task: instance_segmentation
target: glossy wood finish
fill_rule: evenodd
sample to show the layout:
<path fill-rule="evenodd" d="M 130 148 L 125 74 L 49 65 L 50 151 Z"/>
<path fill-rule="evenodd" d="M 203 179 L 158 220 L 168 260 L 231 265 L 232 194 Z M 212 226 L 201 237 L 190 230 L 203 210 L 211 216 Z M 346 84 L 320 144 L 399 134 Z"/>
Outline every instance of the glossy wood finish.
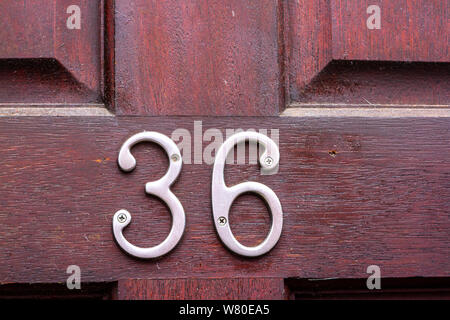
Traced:
<path fill-rule="evenodd" d="M 19 104 L 24 107 L 28 107 L 32 104 L 38 104 L 43 105 L 48 104 L 73 105 L 93 102 L 97 103 L 101 101 L 100 93 L 91 90 L 85 85 L 76 80 L 69 71 L 59 62 L 55 59 L 6 59 L 0 60 L 0 104 Z"/>
<path fill-rule="evenodd" d="M 332 60 L 340 60 L 440 62 L 450 62 L 448 13 L 449 9 L 448 1 L 432 0 L 433 1 L 417 0 L 396 1 L 392 0 L 383 1 L 355 0 L 348 1 L 334 0 L 286 0 L 288 18 L 285 23 L 286 36 L 286 71 L 289 79 L 288 90 L 289 103 L 304 100 L 304 89 Z M 370 15 L 366 12 L 368 5 L 379 5 L 381 12 L 381 30 L 369 30 L 365 24 Z M 411 87 L 421 87 L 420 73 L 412 76 L 407 82 L 411 82 Z M 346 100 L 345 88 L 337 83 L 334 90 Z M 415 101 L 427 98 L 411 89 L 410 93 Z M 445 67 L 437 78 L 448 77 Z M 386 83 L 382 90 L 390 90 L 390 84 Z M 349 69 L 349 76 L 358 70 Z M 399 79 L 393 79 L 394 85 L 398 83 Z M 372 76 L 367 73 L 369 82 Z M 356 98 L 362 100 L 362 95 Z M 377 73 L 372 74 L 377 78 Z"/>
<path fill-rule="evenodd" d="M 211 2 L 207 4 L 197 1 L 181 4 L 176 1 L 110 0 L 80 1 L 82 20 L 82 30 L 67 30 L 66 25 L 66 8 L 72 3 L 68 0 L 46 0 L 39 3 L 25 0 L 0 3 L 0 11 L 7 13 L 1 21 L 0 39 L 9 45 L 0 47 L 0 103 L 79 103 L 104 101 L 116 114 L 153 115 L 277 115 L 290 103 L 304 100 L 304 87 L 333 60 L 449 61 L 447 17 L 449 7 L 442 1 L 409 0 L 405 2 L 386 1 L 379 4 L 382 11 L 382 26 L 380 30 L 368 30 L 366 26 L 368 1 L 306 0 L 268 1 L 256 4 L 251 1 Z M 55 78 L 34 65 L 40 59 L 49 59 L 43 63 L 58 66 Z M 415 103 L 427 104 L 425 96 L 416 94 Z M 419 80 L 413 83 L 414 88 L 422 86 Z M 337 85 L 337 90 L 345 90 L 343 86 Z M 445 70 L 438 77 L 446 77 Z M 369 99 L 361 95 L 357 100 Z M 344 94 L 345 99 L 356 100 Z M 388 83 L 382 89 L 389 89 Z"/>
<path fill-rule="evenodd" d="M 447 0 L 409 0 L 405 1 L 391 0 L 378 1 L 368 0 L 331 0 L 332 16 L 333 59 L 358 60 L 422 61 L 443 62 L 450 62 L 449 41 L 450 26 L 448 22 L 450 5 Z M 366 11 L 370 5 L 379 5 L 381 12 L 381 25 L 380 29 L 369 30 L 365 24 L 369 16 Z"/>
<path fill-rule="evenodd" d="M 73 103 L 97 101 L 101 97 L 102 81 L 102 38 L 103 1 L 80 0 L 76 2 L 81 10 L 81 29 L 69 30 L 65 24 L 70 14 L 66 13 L 67 8 L 74 3 L 70 0 L 45 0 L 37 1 L 23 0 L 21 1 L 1 1 L 0 6 L 1 17 L 0 21 L 0 67 L 4 76 L 12 77 L 24 84 L 24 88 L 18 89 L 23 92 L 31 91 L 31 93 L 23 94 L 24 99 L 16 102 L 28 102 L 32 99 L 33 104 L 39 102 L 46 103 L 59 103 L 68 102 Z M 4 69 L 11 64 L 5 64 L 1 59 L 21 59 L 23 64 L 29 62 L 33 68 L 33 60 L 27 60 L 42 58 L 57 61 L 61 68 L 58 72 L 70 73 L 73 78 L 64 83 L 57 76 L 52 83 L 54 94 L 59 94 L 58 89 L 63 91 L 71 84 L 71 90 L 77 91 L 79 86 L 83 88 L 79 95 L 67 93 L 62 101 L 60 98 L 52 99 L 48 94 L 48 88 L 42 88 L 41 83 L 49 81 L 49 77 L 45 72 L 37 79 L 21 74 L 22 69 Z M 7 95 L 11 88 L 0 85 L 0 98 Z M 85 99 L 80 101 L 80 97 L 84 95 Z M 71 82 L 80 82 L 72 86 Z"/>
<path fill-rule="evenodd" d="M 365 27 L 367 1 L 308 0 L 159 1 L 155 0 L 76 1 L 82 11 L 82 30 L 66 30 L 68 0 L 1 1 L 0 7 L 0 52 L 0 103 L 16 103 L 29 110 L 38 103 L 78 104 L 103 101 L 118 117 L 102 112 L 103 117 L 0 117 L 0 297 L 34 296 L 137 299 L 263 299 L 304 298 L 303 284 L 311 279 L 365 279 L 368 265 L 380 265 L 383 278 L 423 277 L 437 279 L 450 279 L 449 235 L 450 225 L 450 121 L 448 117 L 415 118 L 323 117 L 289 118 L 276 116 L 290 102 L 329 103 L 383 104 L 449 104 L 448 65 L 414 65 L 413 70 L 367 64 L 336 66 L 335 59 L 448 61 L 448 30 L 446 1 L 382 1 L 382 29 L 368 32 Z M 264 183 L 275 191 L 283 204 L 285 222 L 282 237 L 272 252 L 254 260 L 233 255 L 221 244 L 215 232 L 211 210 L 211 164 L 185 164 L 173 190 L 183 204 L 187 217 L 186 233 L 174 251 L 156 260 L 144 261 L 127 256 L 114 241 L 111 228 L 113 213 L 122 208 L 130 210 L 134 221 L 124 234 L 131 242 L 141 246 L 155 246 L 167 236 L 171 225 L 168 210 L 162 202 L 144 193 L 144 184 L 165 174 L 168 161 L 163 151 L 154 145 L 140 145 L 133 149 L 139 165 L 131 175 L 120 172 L 115 161 L 124 139 L 141 130 L 155 130 L 170 136 L 174 129 L 185 128 L 194 134 L 193 122 L 202 120 L 203 130 L 232 128 L 280 130 L 281 171 L 273 176 L 261 176 L 256 165 L 227 165 L 225 173 L 229 185 L 248 180 Z M 230 215 L 231 228 L 237 239 L 245 245 L 256 245 L 265 238 L 271 223 L 264 201 L 253 195 L 243 195 L 233 204 Z M 67 265 L 80 265 L 83 287 L 88 290 L 76 295 L 64 289 Z M 204 152 L 209 140 L 197 148 L 192 144 L 191 160 Z M 47 114 L 70 114 L 61 109 Z M 149 115 L 157 117 L 129 117 L 125 115 Z M 162 115 L 181 115 L 185 117 L 158 117 Z"/>
<path fill-rule="evenodd" d="M 173 300 L 270 300 L 275 299 L 279 300 L 287 298 L 285 291 L 283 279 L 279 278 L 224 278 L 220 279 L 171 279 L 163 280 L 159 279 L 151 280 L 118 280 L 117 293 L 116 299 L 127 300 L 152 300 L 156 299 Z"/>
<path fill-rule="evenodd" d="M 448 277 L 450 268 L 449 247 L 450 162 L 448 157 L 450 146 L 449 118 L 419 119 L 315 118 L 243 117 L 239 118 L 149 117 L 89 117 L 67 118 L 0 118 L 0 156 L 2 169 L 0 173 L 0 224 L 3 228 L 0 237 L 0 282 L 63 282 L 67 279 L 66 269 L 69 264 L 80 265 L 84 282 L 97 282 L 121 279 L 220 278 L 298 277 L 305 278 L 365 278 L 367 265 L 378 264 L 384 277 Z M 131 242 L 143 246 L 155 245 L 164 239 L 170 228 L 169 212 L 160 201 L 144 194 L 144 184 L 165 174 L 167 162 L 163 151 L 153 145 L 139 145 L 133 150 L 138 162 L 136 171 L 130 174 L 122 174 L 115 163 L 120 144 L 129 136 L 142 130 L 155 130 L 170 136 L 175 128 L 187 128 L 192 134 L 194 120 L 203 120 L 203 131 L 209 128 L 280 129 L 281 166 L 278 175 L 260 176 L 257 165 L 228 165 L 225 171 L 227 183 L 231 185 L 247 180 L 263 182 L 276 192 L 283 206 L 285 222 L 282 237 L 272 252 L 258 259 L 247 259 L 233 255 L 218 240 L 212 223 L 210 188 L 212 166 L 204 164 L 186 164 L 173 189 L 185 208 L 187 219 L 185 235 L 173 252 L 155 261 L 136 260 L 123 253 L 114 242 L 111 229 L 111 218 L 118 209 L 126 207 L 133 215 L 134 221 L 124 234 Z M 238 199 L 231 211 L 230 222 L 234 233 L 243 244 L 254 245 L 265 237 L 270 220 L 263 202 L 252 194 Z"/>
<path fill-rule="evenodd" d="M 280 48 L 279 41 L 278 19 L 280 12 L 278 1 L 268 0 L 259 1 L 243 0 L 220 1 L 216 0 L 206 2 L 197 0 L 188 2 L 147 0 L 116 0 L 115 5 L 115 76 L 116 108 L 117 114 L 180 115 L 276 115 L 282 102 L 280 98 L 282 88 L 279 61 Z"/>
<path fill-rule="evenodd" d="M 450 64 L 444 63 L 420 63 L 365 61 L 333 61 L 299 93 L 297 102 L 305 107 L 312 105 L 320 105 L 324 107 L 348 105 L 372 107 L 403 107 L 416 108 L 421 106 L 436 107 L 450 106 Z"/>
<path fill-rule="evenodd" d="M 332 59 L 332 40 L 331 17 L 331 9 L 329 0 L 296 0 L 294 1 L 287 1 L 288 21 L 286 27 L 288 36 L 287 39 L 287 46 L 289 81 L 289 89 L 290 99 L 294 101 L 298 100 L 301 89 L 313 79 Z"/>

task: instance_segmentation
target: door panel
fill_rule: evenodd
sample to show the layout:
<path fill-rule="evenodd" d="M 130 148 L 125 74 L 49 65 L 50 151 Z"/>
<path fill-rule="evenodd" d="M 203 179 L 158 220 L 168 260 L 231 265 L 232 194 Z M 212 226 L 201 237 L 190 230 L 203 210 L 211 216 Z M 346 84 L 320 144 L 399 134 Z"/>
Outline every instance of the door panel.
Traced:
<path fill-rule="evenodd" d="M 334 74 L 328 74 L 325 68 L 331 63 L 342 60 L 351 61 L 379 61 L 381 66 L 372 72 L 372 76 L 376 77 L 390 67 L 389 62 L 382 66 L 383 61 L 408 62 L 440 62 L 444 64 L 439 76 L 431 81 L 446 85 L 448 76 L 448 65 L 450 61 L 449 44 L 449 25 L 448 20 L 449 2 L 436 0 L 431 1 L 413 0 L 397 1 L 393 0 L 375 1 L 296 0 L 287 2 L 285 15 L 289 18 L 285 25 L 287 68 L 289 77 L 288 94 L 291 103 L 305 103 L 303 95 L 305 89 L 320 72 L 333 78 Z M 409 74 L 409 79 L 392 79 L 388 73 L 383 83 L 372 82 L 370 74 L 357 85 L 377 90 L 382 84 L 382 90 L 390 90 L 391 83 L 406 82 L 408 95 L 412 96 L 415 104 L 426 104 L 420 99 L 426 99 L 432 92 L 425 94 L 415 91 L 422 86 L 422 72 Z M 357 69 L 348 64 L 348 69 L 339 71 L 338 78 L 346 77 L 348 82 L 355 82 L 352 76 L 361 77 Z M 345 89 L 358 90 L 357 86 L 349 86 L 334 80 L 334 86 L 336 93 L 345 97 Z M 374 27 L 374 15 L 379 13 L 379 26 Z M 374 101 L 367 99 L 372 103 L 379 103 L 378 98 Z M 361 104 L 367 104 L 360 95 Z"/>
<path fill-rule="evenodd" d="M 300 90 L 307 84 L 332 60 L 332 37 L 330 0 L 319 0 L 315 1 L 307 0 L 299 0 L 297 1 L 287 1 L 285 13 L 288 19 L 284 26 L 286 33 L 286 54 L 288 66 L 287 71 L 289 75 L 289 91 L 291 100 L 297 100 Z"/>
<path fill-rule="evenodd" d="M 0 103 L 72 103 L 95 102 L 101 100 L 102 93 L 103 37 L 103 1 L 75 1 L 80 11 L 80 29 L 68 29 L 67 22 L 73 15 L 72 11 L 67 12 L 73 2 L 68 0 L 42 0 L 38 1 L 0 1 L 0 18 L 0 68 L 2 69 L 0 83 Z M 15 94 L 18 90 L 22 94 Z"/>
<path fill-rule="evenodd" d="M 373 108 L 379 107 L 406 108 L 446 108 L 450 103 L 450 81 L 448 81 L 450 73 L 450 63 L 400 62 L 372 61 L 349 61 L 341 60 L 331 62 L 312 80 L 303 88 L 295 102 L 291 102 L 290 107 L 301 105 L 305 107 L 319 106 L 328 107 L 342 107 Z"/>
<path fill-rule="evenodd" d="M 115 6 L 116 49 L 115 53 L 116 69 L 115 74 L 116 102 L 120 107 L 119 114 L 162 115 L 277 115 L 280 102 L 280 70 L 278 58 L 280 47 L 277 21 L 279 16 L 278 1 L 267 0 L 255 2 L 247 0 L 217 1 L 192 1 L 184 3 L 177 1 L 137 0 L 133 1 L 116 1 Z"/>
<path fill-rule="evenodd" d="M 449 1 L 435 0 L 409 0 L 405 1 L 391 0 L 378 1 L 366 0 L 353 0 L 347 1 L 331 0 L 333 39 L 333 58 L 349 60 L 376 60 L 411 61 L 450 62 L 449 45 L 449 30 L 450 26 L 448 18 Z M 375 23 L 371 18 L 375 19 L 379 7 L 380 22 L 375 28 Z"/>

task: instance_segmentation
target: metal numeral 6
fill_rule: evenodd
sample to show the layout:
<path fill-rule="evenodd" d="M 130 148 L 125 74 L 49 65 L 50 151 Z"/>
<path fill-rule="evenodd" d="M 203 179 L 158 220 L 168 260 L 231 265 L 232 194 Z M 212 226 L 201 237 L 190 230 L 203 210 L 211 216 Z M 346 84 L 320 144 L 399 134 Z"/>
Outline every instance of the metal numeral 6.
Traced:
<path fill-rule="evenodd" d="M 216 155 L 213 171 L 212 182 L 212 197 L 213 217 L 218 234 L 222 241 L 231 251 L 244 256 L 253 257 L 262 255 L 268 252 L 275 246 L 279 239 L 281 234 L 283 222 L 283 216 L 281 204 L 275 193 L 269 188 L 261 183 L 253 182 L 245 182 L 229 187 L 226 186 L 224 178 L 224 171 L 226 159 L 229 152 L 233 149 L 236 144 L 247 141 L 256 142 L 262 144 L 265 150 L 260 157 L 259 161 L 263 171 L 270 173 L 277 170 L 280 156 L 278 148 L 274 141 L 261 133 L 251 132 L 241 132 L 233 135 L 227 139 L 219 149 Z M 229 222 L 229 210 L 234 200 L 240 195 L 250 192 L 255 193 L 261 196 L 266 202 L 270 208 L 272 219 L 272 226 L 267 236 L 263 242 L 256 246 L 252 247 L 245 246 L 238 242 L 232 233 Z"/>

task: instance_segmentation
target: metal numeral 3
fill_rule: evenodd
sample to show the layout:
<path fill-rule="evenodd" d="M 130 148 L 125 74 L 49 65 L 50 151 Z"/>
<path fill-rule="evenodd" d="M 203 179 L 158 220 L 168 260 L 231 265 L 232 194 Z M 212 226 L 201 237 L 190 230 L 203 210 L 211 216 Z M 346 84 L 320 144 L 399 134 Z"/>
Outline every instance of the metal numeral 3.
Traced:
<path fill-rule="evenodd" d="M 134 145 L 143 142 L 153 142 L 158 144 L 165 150 L 169 157 L 170 164 L 167 172 L 162 178 L 156 181 L 146 183 L 145 189 L 146 193 L 155 195 L 164 201 L 168 206 L 172 215 L 172 225 L 170 233 L 164 241 L 156 246 L 148 248 L 137 247 L 126 240 L 122 232 L 125 227 L 131 222 L 131 215 L 127 210 L 123 209 L 116 212 L 113 218 L 113 232 L 116 240 L 120 247 L 128 253 L 136 257 L 143 258 L 156 258 L 168 253 L 175 247 L 182 237 L 185 227 L 185 215 L 183 207 L 177 197 L 171 192 L 170 187 L 179 175 L 182 167 L 182 160 L 180 152 L 177 146 L 171 139 L 164 135 L 156 132 L 143 132 L 134 135 L 124 142 L 120 150 L 118 160 L 119 167 L 126 172 L 131 172 L 136 166 L 136 161 L 130 150 Z"/>

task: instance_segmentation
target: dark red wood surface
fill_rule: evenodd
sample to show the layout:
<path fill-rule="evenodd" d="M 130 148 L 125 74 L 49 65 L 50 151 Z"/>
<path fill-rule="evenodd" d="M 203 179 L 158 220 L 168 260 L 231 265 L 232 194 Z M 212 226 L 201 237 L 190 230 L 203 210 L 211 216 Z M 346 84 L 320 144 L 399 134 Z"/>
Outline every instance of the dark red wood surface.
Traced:
<path fill-rule="evenodd" d="M 135 300 L 139 299 L 146 300 L 162 299 L 169 300 L 234 300 L 238 299 L 243 300 L 267 300 L 275 299 L 279 300 L 287 298 L 284 285 L 284 280 L 280 278 L 224 278 L 220 279 L 170 279 L 164 280 L 160 279 L 134 280 L 118 280 L 116 299 L 126 300 L 130 299 Z"/>
<path fill-rule="evenodd" d="M 0 296 L 39 295 L 66 295 L 67 265 L 80 265 L 82 280 L 88 290 L 79 294 L 92 298 L 151 299 L 279 299 L 302 296 L 298 284 L 306 279 L 367 279 L 366 267 L 373 264 L 380 266 L 383 278 L 450 278 L 450 159 L 450 118 L 286 118 L 277 116 L 289 103 L 322 103 L 436 105 L 449 104 L 448 64 L 337 62 L 332 60 L 450 61 L 448 50 L 448 2 L 435 0 L 382 1 L 382 30 L 366 30 L 368 1 L 304 0 L 253 1 L 249 0 L 213 1 L 100 0 L 96 1 L 43 0 L 39 1 L 1 1 L 0 7 L 0 103 L 17 103 L 24 107 L 37 104 L 76 104 L 102 102 L 120 117 L 0 117 Z M 211 216 L 211 164 L 186 164 L 173 190 L 186 209 L 187 222 L 185 234 L 174 251 L 159 259 L 147 261 L 132 258 L 120 250 L 112 237 L 111 218 L 118 209 L 126 208 L 133 214 L 133 223 L 125 230 L 125 237 L 138 246 L 153 246 L 163 241 L 170 229 L 170 212 L 160 200 L 144 194 L 144 184 L 165 174 L 168 159 L 159 147 L 145 144 L 132 149 L 139 162 L 135 173 L 123 174 L 116 165 L 117 151 L 128 136 L 145 129 L 170 135 L 177 128 L 187 128 L 192 134 L 194 121 L 203 121 L 203 132 L 210 128 L 270 129 L 280 131 L 281 166 L 278 175 L 260 176 L 257 165 L 228 165 L 225 172 L 228 185 L 250 180 L 262 182 L 275 190 L 284 208 L 284 232 L 276 248 L 263 257 L 248 259 L 231 254 L 218 240 Z M 262 199 L 248 193 L 235 200 L 229 217 L 234 235 L 245 245 L 255 245 L 263 240 L 270 228 L 270 216 Z M 66 29 L 67 7 L 72 4 L 81 6 L 82 30 Z M 199 116 L 268 116 L 272 117 L 203 117 Z"/>
<path fill-rule="evenodd" d="M 65 282 L 67 265 L 75 264 L 81 267 L 82 281 L 93 282 L 140 278 L 152 279 L 187 278 L 299 277 L 306 278 L 364 278 L 367 265 L 378 264 L 384 277 L 449 276 L 450 264 L 449 251 L 450 205 L 449 118 L 411 119 L 328 118 L 259 118 L 129 117 L 29 118 L 0 118 L 0 182 L 0 224 L 2 228 L 0 235 L 0 282 Z M 192 130 L 194 120 L 203 120 L 203 130 L 210 128 L 253 128 L 280 129 L 281 170 L 274 176 L 260 176 L 256 165 L 229 165 L 226 169 L 227 184 L 234 184 L 247 180 L 263 182 L 277 193 L 283 206 L 285 222 L 282 236 L 277 246 L 266 256 L 255 259 L 242 258 L 230 253 L 217 238 L 211 217 L 210 188 L 212 166 L 204 164 L 186 164 L 173 190 L 185 207 L 187 222 L 185 235 L 173 252 L 157 260 L 145 261 L 134 259 L 123 253 L 113 241 L 110 219 L 118 209 L 127 208 L 132 213 L 134 221 L 124 234 L 132 243 L 142 246 L 155 245 L 164 239 L 170 227 L 169 213 L 162 203 L 144 194 L 144 183 L 158 178 L 166 171 L 166 158 L 160 149 L 152 145 L 139 145 L 134 150 L 138 163 L 136 171 L 130 174 L 121 173 L 116 164 L 117 153 L 122 142 L 130 135 L 145 129 L 158 131 L 168 135 L 177 128 Z M 251 194 L 239 199 L 232 209 L 230 221 L 233 231 L 241 242 L 251 245 L 263 240 L 270 219 L 262 201 Z"/>
<path fill-rule="evenodd" d="M 308 83 L 332 60 L 332 48 L 331 9 L 329 0 L 319 0 L 315 1 L 307 0 L 297 0 L 295 1 L 287 1 L 288 18 L 286 27 L 287 31 L 287 47 L 286 51 L 288 60 L 288 64 L 287 68 L 289 75 L 289 94 L 291 100 L 298 100 L 300 91 Z"/>
<path fill-rule="evenodd" d="M 69 71 L 55 59 L 51 59 L 8 59 L 0 60 L 0 103 L 19 105 L 23 107 L 28 107 L 37 104 L 59 104 L 63 105 L 70 104 L 79 104 L 91 102 L 96 103 L 102 102 L 99 93 L 91 90 L 83 84 L 77 81 Z"/>
<path fill-rule="evenodd" d="M 75 103 L 96 101 L 100 99 L 102 91 L 102 62 L 103 58 L 102 39 L 103 1 L 80 0 L 75 3 L 81 8 L 81 29 L 68 29 L 66 25 L 67 18 L 71 15 L 66 12 L 67 8 L 74 3 L 69 0 L 46 0 L 36 1 L 25 0 L 21 1 L 0 1 L 0 8 L 1 15 L 0 24 L 0 67 L 2 71 L 0 75 L 0 102 L 29 103 Z M 55 59 L 58 63 L 59 69 L 54 77 L 46 71 L 33 67 L 37 58 L 49 59 L 46 63 L 51 63 Z M 26 70 L 11 68 L 11 64 L 1 59 L 21 59 L 21 64 L 27 64 L 27 68 L 33 70 L 31 77 Z M 14 89 L 1 77 L 14 80 L 19 91 L 23 95 L 14 94 Z M 71 77 L 66 80 L 62 80 L 58 73 L 68 73 Z M 41 70 L 42 74 L 34 75 Z M 52 83 L 46 86 L 47 81 Z M 13 92 L 12 97 L 8 96 Z"/>
<path fill-rule="evenodd" d="M 449 41 L 450 26 L 449 19 L 450 2 L 446 0 L 409 0 L 405 1 L 391 0 L 330 0 L 332 13 L 333 59 L 358 60 L 424 61 L 441 62 L 450 62 Z M 379 5 L 381 12 L 381 24 L 380 29 L 367 29 L 366 22 L 369 16 L 366 11 L 370 5 Z"/>
<path fill-rule="evenodd" d="M 286 2 L 287 11 L 285 23 L 286 35 L 286 63 L 285 68 L 289 82 L 288 91 L 289 102 L 301 101 L 305 99 L 303 90 L 332 60 L 396 61 L 435 62 L 450 62 L 449 43 L 449 26 L 448 22 L 449 2 L 437 0 L 430 1 L 420 0 L 397 1 L 393 0 L 384 1 L 354 0 L 349 1 L 331 0 L 294 0 Z M 368 5 L 379 5 L 381 12 L 381 30 L 369 30 L 365 24 L 370 15 L 366 12 Z M 401 81 L 413 83 L 410 87 L 422 87 L 420 74 L 411 74 L 410 80 L 391 79 L 396 86 Z M 342 97 L 347 98 L 345 92 L 341 94 L 340 90 L 346 91 L 346 87 L 336 83 L 334 87 Z M 428 99 L 410 89 L 411 94 L 417 102 L 420 98 Z M 367 74 L 368 86 L 374 85 L 370 81 L 372 76 L 377 77 L 376 71 L 373 75 Z M 445 70 L 440 72 L 439 78 L 449 78 Z M 386 82 L 381 90 L 390 90 L 390 84 Z M 349 69 L 347 73 L 351 76 L 356 70 Z M 363 94 L 356 99 L 362 100 Z M 374 83 L 378 86 L 383 83 Z"/>
<path fill-rule="evenodd" d="M 320 104 L 326 107 L 333 104 L 350 104 L 370 106 L 381 104 L 385 106 L 413 108 L 427 106 L 450 106 L 450 64 L 444 63 L 422 63 L 363 61 L 333 61 L 314 79 L 299 92 L 297 102 L 304 104 Z"/>
<path fill-rule="evenodd" d="M 257 4 L 250 1 L 220 2 L 179 4 L 175 1 L 81 1 L 82 30 L 68 30 L 66 8 L 72 3 L 68 0 L 46 0 L 39 3 L 28 1 L 2 2 L 0 10 L 8 14 L 1 20 L 0 37 L 4 45 L 0 47 L 0 103 L 78 103 L 103 101 L 119 114 L 180 115 L 276 115 L 291 102 L 304 101 L 304 87 L 333 60 L 353 60 L 436 61 L 448 62 L 448 4 L 444 1 L 409 0 L 405 2 L 386 1 L 380 4 L 383 25 L 380 30 L 368 30 L 366 26 L 368 1 L 334 1 L 329 0 L 269 1 Z M 35 65 L 39 58 L 48 59 L 44 64 L 53 64 L 59 68 L 49 74 Z M 420 75 L 413 74 L 411 78 L 413 88 L 421 88 Z M 426 96 L 417 93 L 414 103 L 425 104 Z M 440 72 L 438 79 L 447 76 L 445 70 Z M 368 99 L 360 93 L 356 100 Z M 384 84 L 381 89 L 390 89 L 390 84 Z M 338 85 L 336 89 L 345 91 L 345 87 Z"/>
<path fill-rule="evenodd" d="M 279 1 L 265 0 L 256 2 L 251 0 L 213 1 L 197 1 L 181 2 L 174 0 L 165 1 L 149 0 L 120 1 L 115 1 L 115 75 L 116 109 L 118 114 L 183 115 L 276 115 L 281 104 L 282 89 L 279 59 L 280 50 L 278 25 L 280 12 Z"/>

